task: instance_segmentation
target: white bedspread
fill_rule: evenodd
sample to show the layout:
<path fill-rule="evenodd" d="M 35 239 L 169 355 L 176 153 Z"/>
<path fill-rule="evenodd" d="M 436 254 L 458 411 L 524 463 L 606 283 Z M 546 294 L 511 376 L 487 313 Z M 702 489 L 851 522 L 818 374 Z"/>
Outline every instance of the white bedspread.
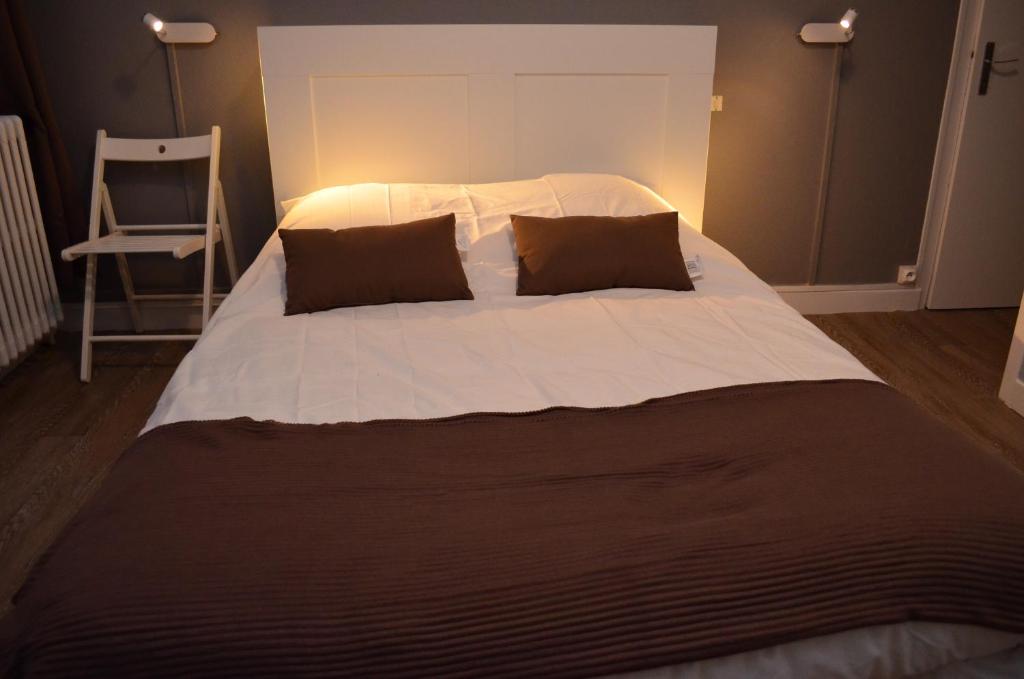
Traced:
<path fill-rule="evenodd" d="M 218 312 L 194 351 L 183 361 L 146 428 L 175 421 L 245 416 L 286 422 L 317 423 L 394 418 L 428 418 L 477 411 L 529 411 L 554 405 L 605 406 L 633 403 L 653 397 L 744 383 L 837 378 L 875 378 L 855 359 L 798 314 L 724 249 L 684 225 L 680 230 L 684 255 L 700 254 L 706 271 L 693 292 L 621 289 L 550 297 L 515 297 L 515 266 L 508 219 L 509 211 L 543 215 L 651 213 L 671 209 L 652 193 L 615 177 L 554 176 L 537 181 L 478 186 L 420 187 L 375 185 L 341 189 L 331 200 L 332 215 L 348 219 L 340 224 L 318 211 L 314 215 L 289 213 L 283 225 L 294 227 L 398 222 L 455 210 L 462 230 L 475 240 L 466 268 L 476 300 L 350 308 L 283 318 L 284 264 L 279 236 L 274 235 Z"/>
<path fill-rule="evenodd" d="M 390 418 L 428 418 L 483 411 L 530 411 L 555 405 L 608 406 L 632 403 L 653 397 L 745 383 L 842 378 L 878 379 L 852 356 L 800 316 L 726 250 L 682 224 L 679 238 L 685 256 L 700 254 L 705 272 L 693 292 L 619 289 L 554 297 L 515 297 L 515 260 L 508 215 L 644 214 L 672 209 L 651 191 L 620 178 L 597 175 L 551 175 L 538 180 L 486 185 L 359 185 L 322 191 L 289 210 L 281 228 L 343 227 L 401 222 L 455 211 L 461 244 L 470 245 L 466 268 L 476 300 L 362 307 L 283 317 L 285 266 L 279 237 L 273 235 L 176 372 L 145 429 L 176 421 L 248 417 L 286 422 L 322 423 Z M 1018 643 L 1020 637 L 964 626 L 916 623 L 867 629 L 658 671 L 658 677 L 845 677 L 890 676 L 927 671 L 958 658 L 990 654 Z"/>

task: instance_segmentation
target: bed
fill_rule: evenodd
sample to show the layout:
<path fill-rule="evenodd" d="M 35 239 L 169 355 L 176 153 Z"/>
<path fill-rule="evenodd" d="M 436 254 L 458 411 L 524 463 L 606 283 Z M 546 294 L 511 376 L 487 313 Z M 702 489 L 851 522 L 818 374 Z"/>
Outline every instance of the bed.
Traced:
<path fill-rule="evenodd" d="M 425 419 L 474 412 L 524 412 L 556 405 L 595 407 L 620 405 L 678 393 L 749 383 L 842 378 L 876 379 L 866 368 L 809 324 L 725 250 L 684 224 L 679 232 L 682 252 L 700 256 L 705 271 L 696 297 L 655 290 L 623 289 L 546 297 L 516 297 L 516 266 L 508 215 L 514 212 L 548 217 L 593 214 L 632 215 L 666 211 L 672 207 L 652 191 L 618 176 L 567 174 L 515 182 L 475 185 L 357 184 L 322 190 L 286 215 L 281 228 L 317 228 L 405 222 L 450 211 L 458 215 L 458 231 L 473 242 L 464 265 L 476 300 L 432 305 L 386 305 L 334 310 L 281 323 L 284 264 L 279 236 L 273 235 L 217 314 L 217 326 L 183 362 L 145 428 L 182 420 L 225 419 L 241 416 L 287 422 L 322 423 L 398 418 Z"/>
<path fill-rule="evenodd" d="M 700 27 L 564 27 L 593 61 L 606 54 L 610 35 L 634 49 L 639 93 L 662 96 L 661 121 L 703 119 L 683 132 L 697 141 L 640 184 L 625 159 L 615 125 L 635 126 L 627 111 L 581 154 L 590 172 L 552 172 L 514 181 L 450 181 L 523 161 L 513 176 L 557 162 L 530 141 L 559 135 L 512 117 L 509 146 L 458 148 L 436 165 L 436 144 L 393 161 L 425 180 L 387 183 L 361 181 L 359 148 L 333 168 L 323 161 L 339 149 L 321 126 L 349 102 L 350 73 L 328 77 L 343 63 L 384 83 L 356 82 L 361 104 L 410 85 L 391 80 L 428 52 L 427 73 L 441 73 L 438 121 L 451 94 L 452 52 L 505 54 L 501 43 L 530 40 L 548 72 L 593 75 L 624 63 L 568 64 L 542 45 L 562 45 L 569 36 L 552 27 L 323 27 L 263 31 L 261 43 L 280 229 L 343 228 L 454 213 L 473 300 L 366 306 L 284 317 L 285 269 L 280 237 L 274 233 L 180 366 L 143 431 L 99 492 L 35 568 L 3 626 L 4 669 L 12 675 L 350 675 L 742 677 L 753 676 L 1015 676 L 1024 662 L 1024 478 L 915 408 L 792 309 L 730 253 L 699 233 L 708 127 L 706 108 L 664 97 L 676 86 L 710 95 L 706 55 L 715 35 Z M 515 295 L 516 257 L 508 216 L 635 215 L 669 211 L 680 208 L 679 248 L 704 266 L 692 292 L 623 288 L 534 298 Z M 510 84 L 523 112 L 551 90 L 491 79 L 486 100 Z M 379 44 L 403 44 L 407 60 L 381 56 Z M 452 137 L 477 128 L 471 115 Z M 600 87 L 621 89 L 623 73 Z"/>

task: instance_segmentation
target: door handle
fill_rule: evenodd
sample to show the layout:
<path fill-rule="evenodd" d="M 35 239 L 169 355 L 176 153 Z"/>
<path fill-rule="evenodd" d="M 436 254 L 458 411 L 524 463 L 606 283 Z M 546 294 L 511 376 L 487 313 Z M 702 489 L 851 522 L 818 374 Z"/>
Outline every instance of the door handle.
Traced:
<path fill-rule="evenodd" d="M 978 95 L 986 95 L 988 90 L 989 80 L 993 64 L 1013 63 L 1021 60 L 1017 58 L 994 60 L 995 42 L 986 42 L 986 44 L 982 63 L 982 67 Z"/>

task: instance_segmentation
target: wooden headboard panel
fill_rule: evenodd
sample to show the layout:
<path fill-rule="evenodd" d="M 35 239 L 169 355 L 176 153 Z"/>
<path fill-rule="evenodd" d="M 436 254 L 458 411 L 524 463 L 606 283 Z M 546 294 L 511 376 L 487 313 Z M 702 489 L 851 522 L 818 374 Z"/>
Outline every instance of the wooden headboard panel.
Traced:
<path fill-rule="evenodd" d="M 331 185 L 362 182 L 476 183 L 531 178 L 554 172 L 599 172 L 625 175 L 658 191 L 699 229 L 703 211 L 717 27 L 704 26 L 518 25 L 404 25 L 380 26 L 260 27 L 258 34 L 275 198 L 280 216 L 280 201 Z"/>

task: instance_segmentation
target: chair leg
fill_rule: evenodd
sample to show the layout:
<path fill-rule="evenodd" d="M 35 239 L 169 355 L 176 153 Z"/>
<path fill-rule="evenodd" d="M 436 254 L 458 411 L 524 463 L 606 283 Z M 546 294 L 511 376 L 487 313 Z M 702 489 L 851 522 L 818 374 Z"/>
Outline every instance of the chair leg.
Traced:
<path fill-rule="evenodd" d="M 116 253 L 117 265 L 129 309 L 134 331 L 138 333 L 142 332 L 142 322 L 139 307 L 135 298 L 135 292 L 127 259 L 124 253 Z M 109 193 L 105 183 L 100 183 L 100 190 L 101 210 L 109 232 L 113 235 L 121 233 L 111 203 Z"/>
<path fill-rule="evenodd" d="M 214 265 L 215 259 L 214 255 L 215 249 L 211 238 L 207 237 L 207 245 L 204 250 L 204 277 L 202 299 L 202 329 L 205 330 L 212 312 L 212 292 L 214 272 Z"/>
<path fill-rule="evenodd" d="M 238 273 L 236 255 L 222 187 L 218 180 L 217 187 L 217 205 L 218 221 L 220 225 L 221 234 L 229 276 L 232 287 L 237 283 Z"/>
<path fill-rule="evenodd" d="M 210 157 L 205 226 L 204 275 L 202 328 L 204 332 L 212 312 L 212 291 L 215 256 L 215 231 L 218 221 L 218 213 L 223 202 L 218 199 L 220 193 L 219 186 L 219 159 L 220 129 L 217 125 L 211 128 L 211 152 Z"/>
<path fill-rule="evenodd" d="M 97 256 L 93 254 L 87 256 L 87 268 L 85 282 L 82 329 L 82 341 L 80 378 L 82 382 L 90 382 L 92 372 L 92 342 L 95 306 L 95 295 L 97 271 Z"/>
<path fill-rule="evenodd" d="M 141 315 L 138 303 L 126 256 L 122 253 L 116 253 L 116 257 L 118 268 L 130 314 L 134 331 L 139 334 L 143 331 Z"/>

